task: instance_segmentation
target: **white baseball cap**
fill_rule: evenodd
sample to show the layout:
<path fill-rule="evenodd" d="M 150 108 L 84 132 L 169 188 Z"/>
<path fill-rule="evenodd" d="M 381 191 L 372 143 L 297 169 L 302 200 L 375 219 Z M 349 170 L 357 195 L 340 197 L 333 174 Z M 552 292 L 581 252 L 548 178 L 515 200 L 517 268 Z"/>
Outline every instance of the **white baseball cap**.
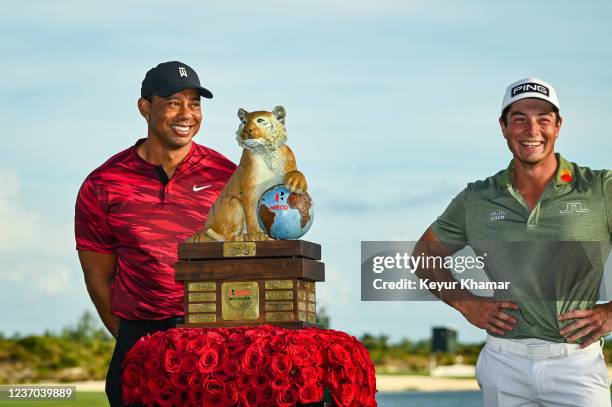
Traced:
<path fill-rule="evenodd" d="M 556 92 L 553 86 L 542 80 L 535 78 L 529 77 L 513 83 L 509 85 L 506 89 L 502 104 L 501 111 L 503 112 L 506 107 L 519 100 L 527 98 L 538 98 L 549 102 L 559 110 L 559 103 Z"/>

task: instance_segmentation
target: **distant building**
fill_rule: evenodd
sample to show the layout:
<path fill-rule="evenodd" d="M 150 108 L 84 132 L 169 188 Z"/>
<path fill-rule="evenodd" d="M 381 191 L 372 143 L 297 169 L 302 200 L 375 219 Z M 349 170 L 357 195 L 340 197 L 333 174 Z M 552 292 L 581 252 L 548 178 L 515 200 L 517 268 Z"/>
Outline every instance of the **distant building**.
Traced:
<path fill-rule="evenodd" d="M 454 329 L 446 327 L 433 327 L 432 332 L 432 353 L 442 352 L 447 353 L 454 353 L 457 348 L 457 331 Z"/>

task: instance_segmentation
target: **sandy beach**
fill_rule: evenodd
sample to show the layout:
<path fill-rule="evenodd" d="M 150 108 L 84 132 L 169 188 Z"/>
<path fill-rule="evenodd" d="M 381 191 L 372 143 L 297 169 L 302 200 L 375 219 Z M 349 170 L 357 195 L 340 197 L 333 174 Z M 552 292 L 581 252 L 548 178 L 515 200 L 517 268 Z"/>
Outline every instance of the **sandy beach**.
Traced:
<path fill-rule="evenodd" d="M 379 392 L 394 391 L 448 391 L 471 390 L 478 390 L 478 386 L 476 379 L 468 378 L 451 378 L 411 375 L 377 375 L 377 388 Z"/>
<path fill-rule="evenodd" d="M 444 391 L 479 390 L 477 382 L 475 378 L 457 378 L 437 377 L 413 375 L 388 375 L 380 374 L 376 376 L 377 382 L 377 388 L 379 392 L 412 391 Z M 609 377 L 612 377 L 612 367 L 608 366 Z"/>

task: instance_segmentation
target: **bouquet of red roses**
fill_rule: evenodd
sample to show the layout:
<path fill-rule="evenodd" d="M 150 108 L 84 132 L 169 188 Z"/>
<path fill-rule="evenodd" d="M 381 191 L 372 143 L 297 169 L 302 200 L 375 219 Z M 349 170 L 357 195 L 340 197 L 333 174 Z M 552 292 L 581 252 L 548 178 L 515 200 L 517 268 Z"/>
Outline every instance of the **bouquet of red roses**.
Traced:
<path fill-rule="evenodd" d="M 294 330 L 268 325 L 254 327 L 172 329 L 143 337 L 126 355 L 123 365 L 123 396 L 125 404 L 143 404 L 149 406 L 241 406 L 245 407 L 266 406 L 288 407 L 301 403 L 321 402 L 325 388 L 329 389 L 335 405 L 344 407 L 375 406 L 375 371 L 368 352 L 356 338 L 339 331 L 310 328 Z"/>

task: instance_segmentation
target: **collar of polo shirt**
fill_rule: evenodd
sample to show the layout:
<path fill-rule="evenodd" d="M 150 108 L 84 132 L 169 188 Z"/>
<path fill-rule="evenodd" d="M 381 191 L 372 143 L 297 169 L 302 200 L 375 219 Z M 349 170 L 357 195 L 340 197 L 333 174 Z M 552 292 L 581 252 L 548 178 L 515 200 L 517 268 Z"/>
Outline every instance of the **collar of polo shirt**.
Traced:
<path fill-rule="evenodd" d="M 574 183 L 575 177 L 573 165 L 558 153 L 555 153 L 559 164 L 557 170 L 555 178 L 555 183 L 557 187 Z M 511 174 L 514 164 L 514 158 L 506 169 L 496 175 L 496 183 L 500 189 L 506 189 L 512 185 Z"/>

